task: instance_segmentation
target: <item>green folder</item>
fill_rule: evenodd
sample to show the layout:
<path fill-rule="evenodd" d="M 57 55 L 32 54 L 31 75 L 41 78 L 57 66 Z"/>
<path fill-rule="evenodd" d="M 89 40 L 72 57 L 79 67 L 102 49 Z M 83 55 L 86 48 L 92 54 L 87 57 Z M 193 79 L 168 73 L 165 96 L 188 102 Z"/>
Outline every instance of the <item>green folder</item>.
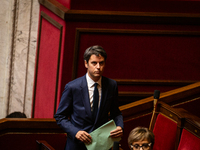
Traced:
<path fill-rule="evenodd" d="M 116 126 L 114 121 L 112 120 L 110 120 L 110 121 L 106 123 L 97 129 L 90 133 L 90 134 L 92 138 L 92 143 L 88 144 L 85 143 L 87 149 L 90 150 L 109 150 L 113 145 L 114 141 L 119 141 L 121 140 L 120 136 L 119 138 L 111 138 L 110 135 L 110 131 L 114 130 L 115 128 L 116 130 Z"/>

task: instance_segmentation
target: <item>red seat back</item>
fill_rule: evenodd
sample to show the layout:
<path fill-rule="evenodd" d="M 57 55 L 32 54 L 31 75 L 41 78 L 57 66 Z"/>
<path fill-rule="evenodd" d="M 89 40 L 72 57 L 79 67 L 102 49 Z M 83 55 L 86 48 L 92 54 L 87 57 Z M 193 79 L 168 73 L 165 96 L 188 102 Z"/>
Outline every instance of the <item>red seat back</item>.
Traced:
<path fill-rule="evenodd" d="M 158 114 L 155 125 L 154 126 L 154 130 L 153 130 L 155 137 L 155 142 L 153 150 L 173 150 L 175 147 L 176 136 L 177 128 L 177 123 L 168 118 L 167 117 L 160 114 Z"/>
<path fill-rule="evenodd" d="M 190 132 L 185 129 L 183 129 L 180 142 L 179 145 L 178 150 L 200 150 L 200 138 L 199 138 Z"/>

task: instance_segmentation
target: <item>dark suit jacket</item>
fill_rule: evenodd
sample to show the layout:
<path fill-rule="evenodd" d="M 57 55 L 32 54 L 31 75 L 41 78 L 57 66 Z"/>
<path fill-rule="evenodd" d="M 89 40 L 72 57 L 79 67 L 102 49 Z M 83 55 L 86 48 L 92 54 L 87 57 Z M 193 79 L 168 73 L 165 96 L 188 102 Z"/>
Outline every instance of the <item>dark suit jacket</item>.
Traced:
<path fill-rule="evenodd" d="M 65 87 L 57 112 L 54 116 L 56 120 L 58 125 L 67 133 L 67 139 L 66 146 L 65 150 L 82 150 L 86 149 L 84 143 L 80 141 L 75 138 L 76 133 L 80 130 L 83 130 L 89 133 L 102 125 L 111 119 L 115 121 L 116 126 L 121 126 L 123 129 L 123 118 L 121 113 L 118 107 L 118 90 L 116 81 L 110 79 L 102 76 L 102 92 L 101 99 L 100 108 L 97 114 L 96 120 L 92 120 L 92 115 L 87 84 L 86 77 L 87 76 L 83 76 L 68 83 Z"/>

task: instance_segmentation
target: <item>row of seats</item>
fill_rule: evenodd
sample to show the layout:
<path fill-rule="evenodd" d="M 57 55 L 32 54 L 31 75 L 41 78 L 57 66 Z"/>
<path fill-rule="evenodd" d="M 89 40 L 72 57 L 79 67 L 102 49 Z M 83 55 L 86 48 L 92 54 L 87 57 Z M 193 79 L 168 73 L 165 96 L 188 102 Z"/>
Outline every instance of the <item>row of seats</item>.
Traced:
<path fill-rule="evenodd" d="M 153 131 L 155 135 L 155 142 L 153 150 L 193 150 L 200 149 L 200 118 L 197 117 L 185 110 L 181 108 L 174 108 L 165 103 L 161 101 L 159 102 L 158 103 L 156 99 L 154 99 L 154 108 L 149 129 Z M 124 124 L 126 124 L 132 122 L 135 124 L 134 120 L 129 120 L 129 121 Z M 115 144 L 113 148 L 117 147 L 117 149 L 122 149 L 118 146 L 118 142 L 116 147 Z M 145 119 L 144 115 L 142 118 Z"/>
<path fill-rule="evenodd" d="M 156 109 L 153 111 L 155 111 L 152 116 L 152 121 L 149 128 L 154 132 L 155 136 L 155 141 L 154 145 L 153 150 L 199 150 L 200 148 L 200 118 L 197 117 L 192 114 L 181 108 L 173 108 L 165 103 L 163 102 L 158 102 L 156 105 Z M 113 150 L 117 148 L 117 149 L 121 149 L 118 145 L 114 145 Z M 42 150 L 42 144 L 46 145 L 47 146 L 44 142 L 38 142 L 41 146 L 41 150 Z"/>
<path fill-rule="evenodd" d="M 181 108 L 173 108 L 163 102 L 158 102 L 157 106 L 155 110 L 155 114 L 152 117 L 153 122 L 150 125 L 150 130 L 154 131 L 155 137 L 155 142 L 153 150 L 195 150 L 200 149 L 200 118 L 197 117 L 191 114 L 185 110 Z"/>

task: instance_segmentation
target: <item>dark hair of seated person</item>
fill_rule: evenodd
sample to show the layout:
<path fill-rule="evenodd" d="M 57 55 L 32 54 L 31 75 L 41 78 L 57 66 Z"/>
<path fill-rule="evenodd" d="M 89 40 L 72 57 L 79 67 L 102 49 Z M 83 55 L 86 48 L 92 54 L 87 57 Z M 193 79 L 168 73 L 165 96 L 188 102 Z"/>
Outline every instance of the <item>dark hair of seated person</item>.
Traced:
<path fill-rule="evenodd" d="M 14 112 L 6 116 L 6 118 L 27 118 L 25 114 L 20 112 Z"/>

